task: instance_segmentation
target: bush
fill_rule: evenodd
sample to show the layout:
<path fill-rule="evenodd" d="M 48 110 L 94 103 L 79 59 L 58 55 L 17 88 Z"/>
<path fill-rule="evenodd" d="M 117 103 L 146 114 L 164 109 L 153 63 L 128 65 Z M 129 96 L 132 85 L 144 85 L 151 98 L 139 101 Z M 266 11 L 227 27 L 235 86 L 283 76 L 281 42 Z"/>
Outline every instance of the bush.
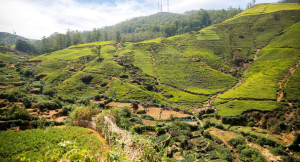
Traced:
<path fill-rule="evenodd" d="M 49 87 L 45 87 L 43 90 L 43 95 L 48 95 L 52 97 L 54 97 L 52 96 L 56 93 L 54 89 Z"/>
<path fill-rule="evenodd" d="M 216 128 L 224 130 L 224 126 L 221 124 L 216 124 L 215 126 Z"/>
<path fill-rule="evenodd" d="M 229 162 L 230 162 L 234 161 L 231 159 L 233 158 L 231 154 L 229 149 L 224 147 L 220 145 L 219 147 L 218 145 L 218 152 L 220 152 L 220 159 L 225 160 Z"/>
<path fill-rule="evenodd" d="M 7 114 L 10 118 L 11 119 L 16 119 L 29 120 L 31 119 L 31 115 L 29 113 L 26 109 L 22 109 L 16 105 L 12 105 L 14 106 L 7 112 Z"/>
<path fill-rule="evenodd" d="M 249 127 L 252 127 L 256 124 L 252 121 L 250 121 L 248 124 Z"/>
<path fill-rule="evenodd" d="M 74 106 L 70 104 L 62 107 L 62 111 L 63 115 L 69 115 L 69 113 L 73 111 L 75 108 L 75 106 Z"/>
<path fill-rule="evenodd" d="M 245 139 L 241 136 L 236 136 L 238 137 L 232 138 L 228 141 L 228 143 L 236 148 L 238 145 L 246 145 L 246 143 Z"/>
<path fill-rule="evenodd" d="M 142 117 L 140 118 L 147 120 L 153 120 L 154 122 L 155 118 L 149 115 L 144 114 L 140 116 Z"/>
<path fill-rule="evenodd" d="M 91 121 L 93 115 L 99 114 L 98 113 L 98 109 L 93 108 L 88 106 L 84 107 L 79 107 L 75 109 L 74 110 L 70 115 L 71 122 L 72 121 L 86 120 Z"/>
<path fill-rule="evenodd" d="M 137 111 L 137 114 L 146 114 L 146 110 L 144 109 L 145 110 L 141 110 Z"/>
<path fill-rule="evenodd" d="M 209 131 L 205 131 L 204 130 L 203 135 L 205 138 L 212 139 L 212 137 Z"/>

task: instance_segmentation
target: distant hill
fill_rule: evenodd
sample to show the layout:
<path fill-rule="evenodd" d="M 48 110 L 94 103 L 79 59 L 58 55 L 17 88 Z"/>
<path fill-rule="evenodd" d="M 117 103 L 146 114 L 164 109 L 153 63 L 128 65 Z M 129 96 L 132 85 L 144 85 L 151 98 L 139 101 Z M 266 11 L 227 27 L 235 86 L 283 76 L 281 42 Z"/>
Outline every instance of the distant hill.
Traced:
<path fill-rule="evenodd" d="M 0 32 L 0 42 L 5 42 L 3 43 L 11 45 L 16 43 L 15 42 L 19 39 L 27 42 L 32 44 L 36 41 L 34 40 L 30 40 L 32 39 L 25 38 L 21 36 L 16 35 L 5 32 Z"/>

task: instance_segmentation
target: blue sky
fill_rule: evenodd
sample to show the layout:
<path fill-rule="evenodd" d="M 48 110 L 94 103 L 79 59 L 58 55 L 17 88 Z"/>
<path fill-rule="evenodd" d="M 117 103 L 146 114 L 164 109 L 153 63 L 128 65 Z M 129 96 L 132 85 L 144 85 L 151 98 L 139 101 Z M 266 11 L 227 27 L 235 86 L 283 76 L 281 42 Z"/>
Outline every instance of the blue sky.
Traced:
<path fill-rule="evenodd" d="M 40 39 L 44 36 L 48 36 L 54 32 L 65 33 L 67 29 L 83 31 L 84 30 L 91 30 L 94 28 L 99 28 L 112 25 L 135 17 L 151 15 L 157 13 L 157 0 L 0 0 L 0 32 L 10 32 L 16 31 L 18 35 L 33 39 Z M 177 13 L 184 13 L 185 11 L 202 9 L 226 9 L 231 6 L 245 8 L 246 4 L 251 0 L 229 0 L 225 1 L 215 0 L 169 0 L 170 6 L 170 12 Z M 256 3 L 265 3 L 276 2 L 279 0 L 256 0 Z M 163 11 L 167 11 L 167 0 L 162 0 L 163 7 Z"/>

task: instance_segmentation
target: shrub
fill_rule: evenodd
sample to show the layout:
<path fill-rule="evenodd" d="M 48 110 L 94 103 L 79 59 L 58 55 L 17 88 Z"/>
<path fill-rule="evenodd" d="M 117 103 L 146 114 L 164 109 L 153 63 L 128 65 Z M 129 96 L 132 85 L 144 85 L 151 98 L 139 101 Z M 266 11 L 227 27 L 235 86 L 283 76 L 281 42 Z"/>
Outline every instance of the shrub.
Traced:
<path fill-rule="evenodd" d="M 138 109 L 138 103 L 136 102 L 134 102 L 130 105 L 132 105 L 133 109 Z"/>
<path fill-rule="evenodd" d="M 31 115 L 29 113 L 26 109 L 22 109 L 16 105 L 13 105 L 13 106 L 7 113 L 8 116 L 10 116 L 10 119 L 16 119 L 29 120 L 31 119 Z"/>
<path fill-rule="evenodd" d="M 255 125 L 253 121 L 250 121 L 248 124 L 249 127 L 253 127 Z"/>
<path fill-rule="evenodd" d="M 220 152 L 220 159 L 225 160 L 229 162 L 230 162 L 234 161 L 232 160 L 232 156 L 229 149 L 224 147 L 220 145 L 219 147 L 218 145 L 218 152 Z"/>
<path fill-rule="evenodd" d="M 137 111 L 137 114 L 146 114 L 146 110 L 144 109 L 145 110 L 141 110 Z"/>
<path fill-rule="evenodd" d="M 235 147 L 237 147 L 239 145 L 245 145 L 246 143 L 245 139 L 241 136 L 236 136 L 238 137 L 232 138 L 228 141 L 229 144 Z"/>
<path fill-rule="evenodd" d="M 54 97 L 52 96 L 56 93 L 54 89 L 49 87 L 45 87 L 43 90 L 43 95 L 48 95 L 52 97 Z"/>
<path fill-rule="evenodd" d="M 149 115 L 144 114 L 140 116 L 142 117 L 140 118 L 147 120 L 155 120 L 155 118 Z"/>
<path fill-rule="evenodd" d="M 88 106 L 84 107 L 79 107 L 75 109 L 74 110 L 70 115 L 70 117 L 71 121 L 86 120 L 92 121 L 91 120 L 92 116 L 98 114 L 98 109 L 93 108 Z"/>
<path fill-rule="evenodd" d="M 223 125 L 218 123 L 218 124 L 215 125 L 216 128 L 224 130 L 224 126 Z"/>
<path fill-rule="evenodd" d="M 205 131 L 204 130 L 203 135 L 205 138 L 212 139 L 212 137 L 209 131 Z"/>

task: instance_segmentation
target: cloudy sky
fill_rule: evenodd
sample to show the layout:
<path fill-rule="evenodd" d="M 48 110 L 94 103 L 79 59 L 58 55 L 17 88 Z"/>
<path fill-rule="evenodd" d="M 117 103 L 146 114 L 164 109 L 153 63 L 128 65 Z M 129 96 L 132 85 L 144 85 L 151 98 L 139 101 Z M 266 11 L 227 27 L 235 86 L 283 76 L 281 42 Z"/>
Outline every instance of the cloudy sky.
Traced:
<path fill-rule="evenodd" d="M 54 32 L 65 33 L 67 29 L 84 31 L 82 30 L 91 30 L 94 28 L 100 28 L 104 26 L 109 26 L 134 17 L 151 15 L 157 13 L 157 6 L 158 0 L 0 0 L 0 32 L 7 32 L 12 33 L 14 29 L 18 35 L 33 39 L 40 39 L 44 36 L 48 36 Z M 177 13 L 182 13 L 190 10 L 203 8 L 204 9 L 226 9 L 231 6 L 245 8 L 246 4 L 251 0 L 229 0 L 225 1 L 217 0 L 169 0 L 170 6 L 170 12 Z M 279 0 L 256 0 L 256 4 L 263 3 L 275 2 Z M 163 11 L 167 11 L 167 0 L 162 0 L 163 7 Z"/>

